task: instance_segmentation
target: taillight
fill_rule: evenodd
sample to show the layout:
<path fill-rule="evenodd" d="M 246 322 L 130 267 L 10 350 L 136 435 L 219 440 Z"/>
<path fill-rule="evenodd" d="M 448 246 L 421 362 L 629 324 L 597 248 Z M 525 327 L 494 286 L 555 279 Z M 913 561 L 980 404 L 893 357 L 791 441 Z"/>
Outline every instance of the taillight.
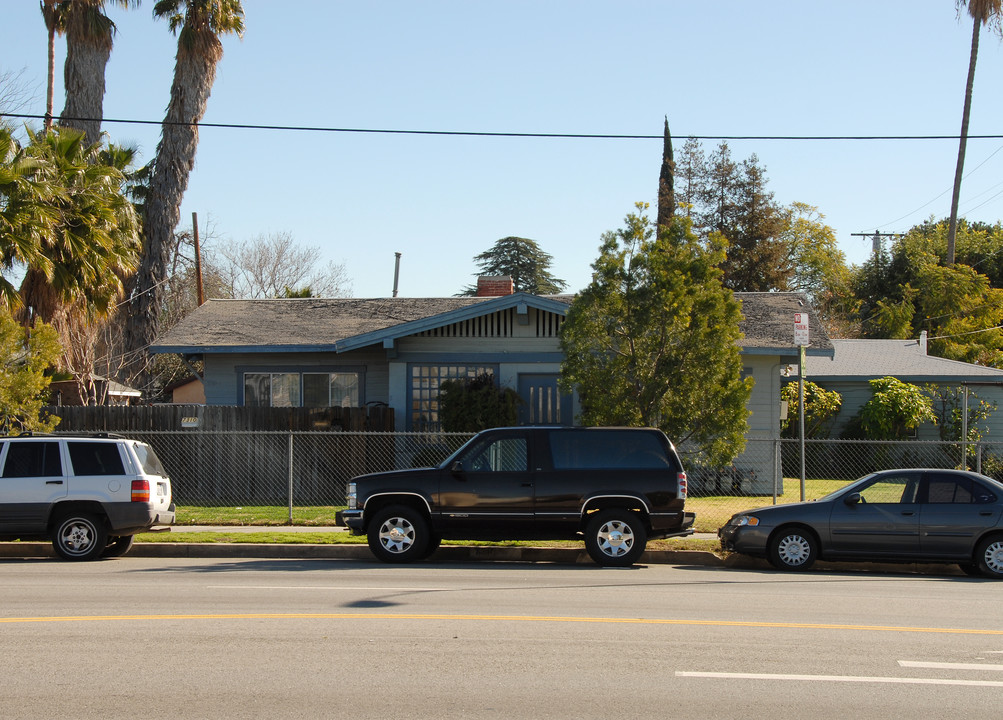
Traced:
<path fill-rule="evenodd" d="M 133 480 L 131 484 L 131 502 L 149 502 L 151 494 L 150 489 L 150 483 L 146 480 Z"/>
<path fill-rule="evenodd" d="M 688 482 L 686 473 L 683 471 L 677 473 L 677 485 L 679 497 L 683 499 L 687 498 L 688 488 Z"/>

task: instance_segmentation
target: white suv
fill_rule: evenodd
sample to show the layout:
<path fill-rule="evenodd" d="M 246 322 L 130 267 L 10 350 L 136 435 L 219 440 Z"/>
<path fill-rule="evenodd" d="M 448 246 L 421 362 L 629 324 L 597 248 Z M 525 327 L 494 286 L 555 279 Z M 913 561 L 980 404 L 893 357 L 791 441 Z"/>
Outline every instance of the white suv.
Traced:
<path fill-rule="evenodd" d="M 146 443 L 102 433 L 90 435 L 44 435 L 0 437 L 0 540 L 49 538 L 57 555 L 68 560 L 88 560 L 121 556 L 131 548 L 135 533 L 168 530 L 175 518 L 170 480 L 152 448 Z"/>

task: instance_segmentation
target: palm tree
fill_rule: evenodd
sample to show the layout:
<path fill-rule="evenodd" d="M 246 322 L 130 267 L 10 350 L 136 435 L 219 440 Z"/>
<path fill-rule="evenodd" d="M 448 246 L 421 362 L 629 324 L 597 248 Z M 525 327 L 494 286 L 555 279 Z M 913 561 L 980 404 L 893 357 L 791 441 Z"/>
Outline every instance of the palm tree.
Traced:
<path fill-rule="evenodd" d="M 64 305 L 78 305 L 90 314 L 103 315 L 111 303 L 123 290 L 122 280 L 134 266 L 139 249 L 138 227 L 134 208 L 123 192 L 125 176 L 121 169 L 109 164 L 100 143 L 86 144 L 84 133 L 67 127 L 38 135 L 29 132 L 31 143 L 26 152 L 38 162 L 39 173 L 47 182 L 47 195 L 43 199 L 50 215 L 38 236 L 36 256 L 26 261 L 27 271 L 21 285 L 22 322 L 29 325 L 38 317 L 51 324 Z"/>
<path fill-rule="evenodd" d="M 179 37 L 171 96 L 155 158 L 153 173 L 145 200 L 143 253 L 135 279 L 127 330 L 127 349 L 135 359 L 131 367 L 133 377 L 142 372 L 146 357 L 146 348 L 156 337 L 159 327 L 159 315 L 174 231 L 180 219 L 181 204 L 195 160 L 198 141 L 198 124 L 205 112 L 223 49 L 219 36 L 231 33 L 241 36 L 244 28 L 244 14 L 240 0 L 161 0 L 154 6 L 154 16 L 168 19 L 170 30 Z"/>
<path fill-rule="evenodd" d="M 982 25 L 991 26 L 998 34 L 1001 29 L 1001 12 L 1003 12 L 1003 0 L 956 0 L 957 9 L 966 8 L 973 21 L 970 60 L 966 86 L 958 157 L 953 190 L 947 244 L 947 265 L 954 265 L 959 200 L 968 133 L 973 84 L 978 52 L 979 38 Z"/>
<path fill-rule="evenodd" d="M 62 35 L 65 30 L 64 15 L 66 1 L 42 0 L 40 7 L 48 35 L 47 56 L 47 87 L 46 106 L 44 126 L 47 133 L 51 128 L 53 121 L 54 85 L 55 69 L 55 38 L 57 34 Z"/>
<path fill-rule="evenodd" d="M 29 154 L 17 141 L 11 128 L 0 125 L 0 271 L 8 271 L 17 266 L 34 265 L 51 272 L 51 264 L 41 250 L 43 238 L 57 219 L 57 210 L 48 201 L 51 191 L 46 179 L 49 167 L 45 161 Z M 16 288 L 0 272 L 0 307 L 15 309 L 22 305 Z"/>
<path fill-rule="evenodd" d="M 105 71 L 112 49 L 115 26 L 103 10 L 109 0 L 62 0 L 62 20 L 67 39 L 67 52 L 64 68 L 65 105 L 60 118 L 60 124 L 67 127 L 73 127 L 84 131 L 88 142 L 94 143 L 99 139 L 105 89 Z M 138 0 L 111 0 L 121 7 L 138 6 Z"/>

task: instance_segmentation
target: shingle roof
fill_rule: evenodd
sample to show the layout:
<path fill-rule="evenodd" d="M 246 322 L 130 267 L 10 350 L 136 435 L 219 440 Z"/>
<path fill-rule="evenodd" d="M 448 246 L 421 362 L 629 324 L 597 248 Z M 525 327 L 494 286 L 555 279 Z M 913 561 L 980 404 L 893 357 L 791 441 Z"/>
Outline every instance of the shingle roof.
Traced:
<path fill-rule="evenodd" d="M 453 316 L 487 302 L 484 312 L 492 312 L 504 303 L 524 302 L 562 313 L 573 300 L 573 295 L 535 296 L 520 293 L 502 298 L 465 297 L 433 298 L 320 299 L 308 298 L 242 300 L 211 299 L 154 342 L 152 352 L 173 353 L 227 352 L 260 350 L 331 351 L 359 336 L 379 336 L 381 331 L 400 336 L 392 329 L 419 321 L 433 322 L 441 315 L 444 324 L 455 321 Z M 811 318 L 812 350 L 831 351 L 832 346 L 801 293 L 736 293 L 743 305 L 743 320 L 740 327 L 745 336 L 742 346 L 753 351 L 780 348 L 793 351 L 793 313 L 808 311 Z"/>
<path fill-rule="evenodd" d="M 927 355 L 923 347 L 915 340 L 877 340 L 854 339 L 850 340 L 832 340 L 835 355 L 831 358 L 813 357 L 807 359 L 806 379 L 843 380 L 866 380 L 890 376 L 913 382 L 929 382 L 948 378 L 961 381 L 1003 381 L 1003 370 Z"/>

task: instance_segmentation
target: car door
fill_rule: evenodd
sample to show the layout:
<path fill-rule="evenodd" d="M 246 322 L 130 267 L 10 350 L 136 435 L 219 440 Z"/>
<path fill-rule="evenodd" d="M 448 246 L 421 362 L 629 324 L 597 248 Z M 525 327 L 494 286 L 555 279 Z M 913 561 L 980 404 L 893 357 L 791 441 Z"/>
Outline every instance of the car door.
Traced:
<path fill-rule="evenodd" d="M 1000 499 L 990 487 L 967 475 L 956 473 L 931 471 L 924 474 L 921 490 L 920 542 L 923 555 L 932 558 L 965 560 L 972 557 L 975 541 L 987 529 L 999 524 L 1001 511 Z"/>
<path fill-rule="evenodd" d="M 520 429 L 488 434 L 478 442 L 473 443 L 444 470 L 440 484 L 442 523 L 446 535 L 460 537 L 514 537 L 531 534 L 533 525 L 534 495 L 533 473 L 530 469 L 531 433 Z"/>
<path fill-rule="evenodd" d="M 44 530 L 52 504 L 67 495 L 67 485 L 58 441 L 32 441 L 8 441 L 0 458 L 2 469 L 0 473 L 0 528 L 4 532 L 38 532 Z"/>
<path fill-rule="evenodd" d="M 855 488 L 855 492 L 835 500 L 830 517 L 830 549 L 832 555 L 863 557 L 889 557 L 912 556 L 920 553 L 919 529 L 920 506 L 916 501 L 920 477 L 919 471 L 890 471 L 877 474 L 867 482 Z"/>

